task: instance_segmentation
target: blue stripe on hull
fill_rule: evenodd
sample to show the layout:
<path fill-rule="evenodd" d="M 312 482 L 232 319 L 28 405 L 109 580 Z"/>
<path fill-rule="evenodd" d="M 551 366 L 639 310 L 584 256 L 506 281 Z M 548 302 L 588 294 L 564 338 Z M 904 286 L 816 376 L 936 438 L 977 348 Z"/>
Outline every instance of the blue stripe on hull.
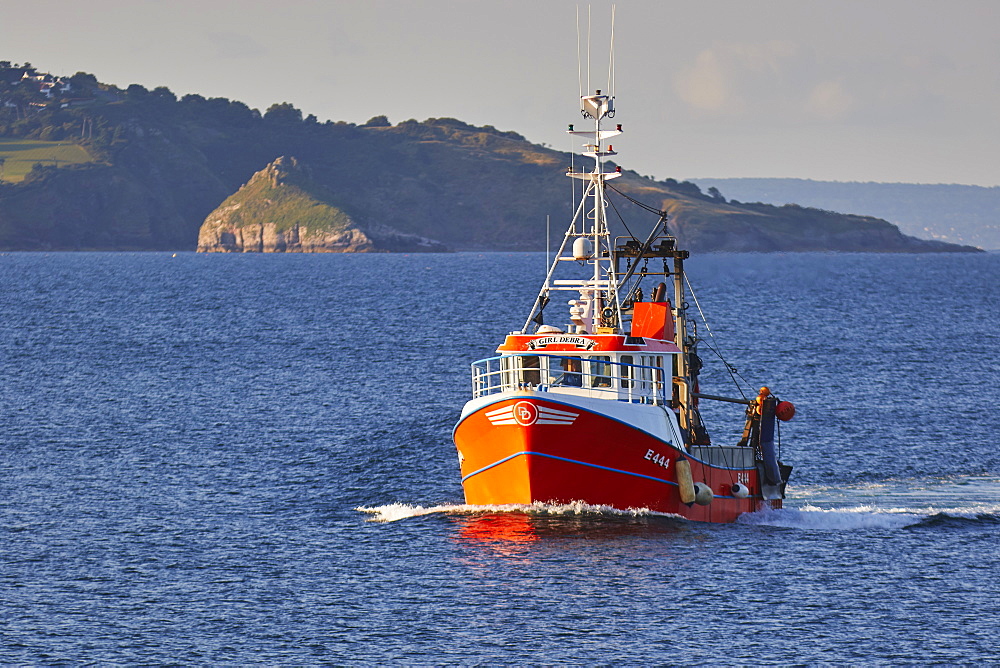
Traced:
<path fill-rule="evenodd" d="M 676 486 L 676 483 L 659 478 L 614 468 L 598 465 L 543 453 L 527 451 L 522 451 L 510 455 L 489 465 L 467 475 L 462 478 L 463 483 L 470 478 L 478 474 L 486 471 L 522 455 L 526 456 L 528 455 L 542 457 L 602 470 L 614 472 Z"/>

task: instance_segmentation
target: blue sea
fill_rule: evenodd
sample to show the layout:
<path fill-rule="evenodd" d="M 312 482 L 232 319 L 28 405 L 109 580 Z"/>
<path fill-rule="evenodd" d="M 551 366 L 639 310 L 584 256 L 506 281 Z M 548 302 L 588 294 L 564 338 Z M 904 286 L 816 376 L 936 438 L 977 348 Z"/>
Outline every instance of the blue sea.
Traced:
<path fill-rule="evenodd" d="M 490 355 L 504 333 L 521 326 L 544 273 L 545 254 L 338 255 L 0 254 L 0 664 L 520 664 L 966 664 L 1000 662 L 1000 290 L 1000 255 L 710 254 L 690 259 L 691 313 L 705 312 L 702 391 L 730 396 L 740 392 L 714 349 L 751 388 L 765 384 L 799 410 L 781 429 L 782 460 L 795 466 L 784 509 L 745 516 L 735 525 L 706 525 L 661 515 L 578 506 L 486 510 L 464 507 L 451 430 L 470 391 L 469 362 Z M 707 408 L 707 424 L 717 443 L 737 440 L 742 425 L 739 407 L 720 403 Z"/>

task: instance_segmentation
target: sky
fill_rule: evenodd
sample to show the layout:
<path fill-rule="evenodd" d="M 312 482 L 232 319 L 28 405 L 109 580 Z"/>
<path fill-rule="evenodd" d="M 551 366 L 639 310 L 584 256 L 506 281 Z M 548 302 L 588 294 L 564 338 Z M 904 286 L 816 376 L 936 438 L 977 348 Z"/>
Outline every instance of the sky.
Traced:
<path fill-rule="evenodd" d="M 822 180 L 1000 185 L 1000 2 L 993 0 L 623 0 L 614 3 L 614 67 L 610 69 L 612 2 L 556 0 L 169 0 L 0 0 L 0 58 L 64 76 L 83 71 L 123 88 L 132 83 L 237 100 L 264 111 L 275 102 L 287 102 L 319 118 L 361 123 L 380 114 L 393 122 L 442 116 L 518 132 L 533 142 L 568 151 L 580 148 L 565 132 L 568 123 L 581 123 L 578 100 L 581 90 L 611 90 L 625 134 L 613 141 L 620 165 L 655 178 L 789 177 Z"/>

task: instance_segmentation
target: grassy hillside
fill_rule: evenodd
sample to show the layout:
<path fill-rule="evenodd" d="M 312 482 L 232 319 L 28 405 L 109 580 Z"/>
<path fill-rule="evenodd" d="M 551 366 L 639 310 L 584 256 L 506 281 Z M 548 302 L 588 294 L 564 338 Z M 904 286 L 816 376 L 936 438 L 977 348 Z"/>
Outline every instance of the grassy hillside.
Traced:
<path fill-rule="evenodd" d="M 95 161 L 86 148 L 78 144 L 66 141 L 47 141 L 0 137 L 0 180 L 12 183 L 20 183 L 36 164 L 59 167 L 70 165 L 87 164 Z"/>

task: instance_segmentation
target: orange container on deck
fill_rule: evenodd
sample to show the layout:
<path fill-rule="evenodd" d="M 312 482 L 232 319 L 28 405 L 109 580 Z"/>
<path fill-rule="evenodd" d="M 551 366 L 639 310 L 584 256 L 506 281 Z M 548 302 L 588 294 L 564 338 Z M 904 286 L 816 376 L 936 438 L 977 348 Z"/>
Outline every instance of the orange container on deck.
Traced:
<path fill-rule="evenodd" d="M 651 338 L 669 340 L 674 340 L 674 324 L 671 313 L 671 306 L 669 301 L 665 302 L 635 302 L 632 320 L 632 328 L 631 335 L 637 337 Z"/>

